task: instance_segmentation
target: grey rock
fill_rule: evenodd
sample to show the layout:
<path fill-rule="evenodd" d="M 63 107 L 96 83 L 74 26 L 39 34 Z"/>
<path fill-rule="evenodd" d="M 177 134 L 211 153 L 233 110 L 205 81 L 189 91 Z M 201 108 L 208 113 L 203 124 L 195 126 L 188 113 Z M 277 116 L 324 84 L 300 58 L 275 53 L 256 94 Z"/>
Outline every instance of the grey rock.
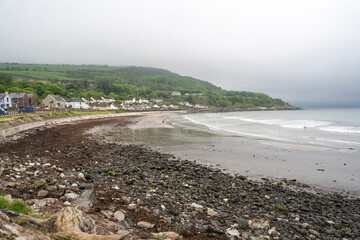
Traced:
<path fill-rule="evenodd" d="M 125 218 L 125 214 L 121 211 L 119 210 L 114 213 L 114 217 L 117 221 L 122 222 L 120 221 L 124 221 Z"/>
<path fill-rule="evenodd" d="M 141 221 L 137 223 L 137 226 L 141 228 L 146 228 L 151 229 L 156 225 L 145 221 Z"/>
<path fill-rule="evenodd" d="M 46 179 L 42 178 L 44 179 L 41 179 L 37 181 L 34 182 L 33 187 L 36 189 L 46 184 Z"/>
<path fill-rule="evenodd" d="M 40 190 L 37 194 L 38 197 L 46 197 L 48 195 L 48 191 L 44 190 Z"/>
<path fill-rule="evenodd" d="M 72 200 L 72 204 L 76 205 L 77 206 L 85 207 L 89 208 L 93 206 L 92 202 L 88 199 L 84 198 L 77 198 Z"/>
<path fill-rule="evenodd" d="M 91 190 L 85 190 L 81 195 L 80 197 L 83 198 L 85 198 L 91 201 L 93 205 L 97 203 L 97 202 L 94 192 Z"/>
<path fill-rule="evenodd" d="M 248 223 L 250 228 L 255 229 L 268 229 L 270 227 L 269 222 L 268 220 L 262 218 L 260 219 L 255 219 L 249 220 L 249 222 Z"/>
<path fill-rule="evenodd" d="M 79 196 L 79 195 L 75 193 L 66 193 L 64 196 L 67 198 L 65 199 L 72 200 L 80 197 Z"/>
<path fill-rule="evenodd" d="M 318 237 L 321 235 L 315 230 L 311 229 L 310 230 L 309 228 L 309 232 L 314 235 Z"/>
<path fill-rule="evenodd" d="M 84 216 L 83 223 L 83 229 L 82 229 L 83 231 L 88 233 L 91 234 L 96 234 L 96 225 L 94 220 L 90 217 L 86 216 L 85 218 Z"/>

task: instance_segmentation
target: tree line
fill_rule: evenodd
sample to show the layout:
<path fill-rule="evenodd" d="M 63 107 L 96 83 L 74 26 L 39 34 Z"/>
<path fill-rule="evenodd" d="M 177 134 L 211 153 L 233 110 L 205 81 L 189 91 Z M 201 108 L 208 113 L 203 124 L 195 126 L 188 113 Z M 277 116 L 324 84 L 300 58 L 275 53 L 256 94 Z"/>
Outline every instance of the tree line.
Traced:
<path fill-rule="evenodd" d="M 21 92 L 34 93 L 39 101 L 44 98 L 49 94 L 60 95 L 66 97 L 82 97 L 86 98 L 93 97 L 111 96 L 118 100 L 123 100 L 134 97 L 153 98 L 161 98 L 167 101 L 175 104 L 182 101 L 186 101 L 192 104 L 199 104 L 211 107 L 231 107 L 235 108 L 248 107 L 279 107 L 288 105 L 280 99 L 274 99 L 266 94 L 242 91 L 226 91 L 208 82 L 184 76 L 162 69 L 139 67 L 114 67 L 100 66 L 52 65 L 28 65 L 0 64 L 0 92 Z M 34 79 L 33 73 L 35 68 L 42 77 L 51 72 L 54 79 L 50 78 L 46 79 Z M 178 91 L 182 93 L 182 96 L 171 96 L 172 91 Z M 56 74 L 61 74 L 61 79 L 56 79 Z M 191 93 L 201 93 L 201 95 L 191 95 Z M 190 95 L 183 95 L 188 92 Z"/>

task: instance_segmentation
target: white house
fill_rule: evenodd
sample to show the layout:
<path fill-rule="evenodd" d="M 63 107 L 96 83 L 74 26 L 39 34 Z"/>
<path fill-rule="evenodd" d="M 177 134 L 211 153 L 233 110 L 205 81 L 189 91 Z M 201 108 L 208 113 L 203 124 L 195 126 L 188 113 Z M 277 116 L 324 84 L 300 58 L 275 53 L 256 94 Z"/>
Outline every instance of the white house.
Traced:
<path fill-rule="evenodd" d="M 131 98 L 124 101 L 126 102 L 123 103 L 128 104 L 132 104 L 136 102 L 136 99 L 135 98 Z"/>
<path fill-rule="evenodd" d="M 44 100 L 43 98 L 42 104 L 46 107 L 51 108 L 55 108 L 64 109 L 66 105 L 66 103 L 65 99 L 64 99 L 58 95 L 53 95 L 49 94 Z"/>
<path fill-rule="evenodd" d="M 160 103 L 163 102 L 163 99 L 153 98 L 149 100 L 151 101 L 150 102 Z"/>
<path fill-rule="evenodd" d="M 172 92 L 171 96 L 172 95 L 173 96 L 181 96 L 181 92 L 176 91 Z"/>
<path fill-rule="evenodd" d="M 88 109 L 89 107 L 89 106 L 84 100 L 80 98 L 74 97 L 75 98 L 71 98 L 66 101 L 66 106 L 69 107 L 73 108 L 74 109 Z"/>
<path fill-rule="evenodd" d="M 140 104 L 146 103 L 150 103 L 151 102 L 147 99 L 143 98 L 138 98 L 137 97 L 136 102 Z"/>
<path fill-rule="evenodd" d="M 2 107 L 6 109 L 11 108 L 12 106 L 12 99 L 9 93 L 7 92 L 3 93 L 0 93 L 0 107 Z"/>
<path fill-rule="evenodd" d="M 193 107 L 198 108 L 206 108 L 208 107 L 203 105 L 197 104 Z"/>
<path fill-rule="evenodd" d="M 188 107 L 192 107 L 193 105 L 187 102 L 181 102 L 178 104 L 183 105 Z"/>
<path fill-rule="evenodd" d="M 112 97 L 102 97 L 102 99 L 103 99 L 105 103 L 111 103 L 115 102 L 115 99 Z"/>
<path fill-rule="evenodd" d="M 104 101 L 103 97 L 90 97 L 90 102 L 93 103 L 105 103 L 105 99 Z"/>
<path fill-rule="evenodd" d="M 111 110 L 115 110 L 120 109 L 118 107 L 113 104 L 110 104 L 109 109 Z"/>

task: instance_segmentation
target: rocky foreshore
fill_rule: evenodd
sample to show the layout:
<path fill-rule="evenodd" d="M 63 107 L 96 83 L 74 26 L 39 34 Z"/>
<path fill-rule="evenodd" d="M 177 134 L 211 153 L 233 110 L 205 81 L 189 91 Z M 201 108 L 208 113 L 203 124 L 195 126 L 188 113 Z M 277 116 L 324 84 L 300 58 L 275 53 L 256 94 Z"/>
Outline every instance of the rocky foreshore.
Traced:
<path fill-rule="evenodd" d="M 33 208 L 38 215 L 53 214 L 46 223 L 53 221 L 56 227 L 48 228 L 44 236 L 51 236 L 56 239 L 124 239 L 360 239 L 360 199 L 331 194 L 310 193 L 306 191 L 293 191 L 294 187 L 308 187 L 294 180 L 285 180 L 276 184 L 265 178 L 260 182 L 251 181 L 242 176 L 233 176 L 220 170 L 177 158 L 170 154 L 164 154 L 140 145 L 116 144 L 101 142 L 84 133 L 90 128 L 103 124 L 128 124 L 128 118 L 121 117 L 109 119 L 99 119 L 48 128 L 44 127 L 28 130 L 18 139 L 0 144 L 0 192 L 6 195 L 6 199 L 20 198 Z M 67 216 L 76 216 L 80 223 L 65 229 L 62 225 Z M 10 231 L 3 223 L 0 227 L 0 236 L 4 239 L 17 239 L 8 237 Z M 8 212 L 2 211 L 0 219 L 13 218 Z M 36 226 L 46 226 L 42 223 Z M 16 223 L 21 226 L 25 223 Z"/>

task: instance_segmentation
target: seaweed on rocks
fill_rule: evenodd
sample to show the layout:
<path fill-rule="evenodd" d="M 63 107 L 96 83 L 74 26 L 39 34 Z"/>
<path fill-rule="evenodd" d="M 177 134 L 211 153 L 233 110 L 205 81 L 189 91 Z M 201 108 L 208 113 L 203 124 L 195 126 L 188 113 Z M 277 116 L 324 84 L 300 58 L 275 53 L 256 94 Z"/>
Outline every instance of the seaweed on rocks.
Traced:
<path fill-rule="evenodd" d="M 114 209 L 123 209 L 127 218 L 126 227 L 137 228 L 135 223 L 143 221 L 155 224 L 153 228 L 141 230 L 146 232 L 175 231 L 179 233 L 186 239 L 216 239 L 262 237 L 277 239 L 306 239 L 310 238 L 331 239 L 356 239 L 360 234 L 360 199 L 349 198 L 335 194 L 322 194 L 291 190 L 288 186 L 295 183 L 287 180 L 278 185 L 266 180 L 259 182 L 250 181 L 242 176 L 234 176 L 217 169 L 202 165 L 192 161 L 177 158 L 171 154 L 161 153 L 146 146 L 133 144 L 119 144 L 100 142 L 85 135 L 84 131 L 98 125 L 116 122 L 125 124 L 126 118 L 92 121 L 84 121 L 74 125 L 66 125 L 30 131 L 22 138 L 0 145 L 1 181 L 1 192 L 12 192 L 24 200 L 36 198 L 39 190 L 46 190 L 49 197 L 65 200 L 64 194 L 71 192 L 80 195 L 84 189 L 92 189 L 98 201 L 88 211 L 93 214 Z"/>

